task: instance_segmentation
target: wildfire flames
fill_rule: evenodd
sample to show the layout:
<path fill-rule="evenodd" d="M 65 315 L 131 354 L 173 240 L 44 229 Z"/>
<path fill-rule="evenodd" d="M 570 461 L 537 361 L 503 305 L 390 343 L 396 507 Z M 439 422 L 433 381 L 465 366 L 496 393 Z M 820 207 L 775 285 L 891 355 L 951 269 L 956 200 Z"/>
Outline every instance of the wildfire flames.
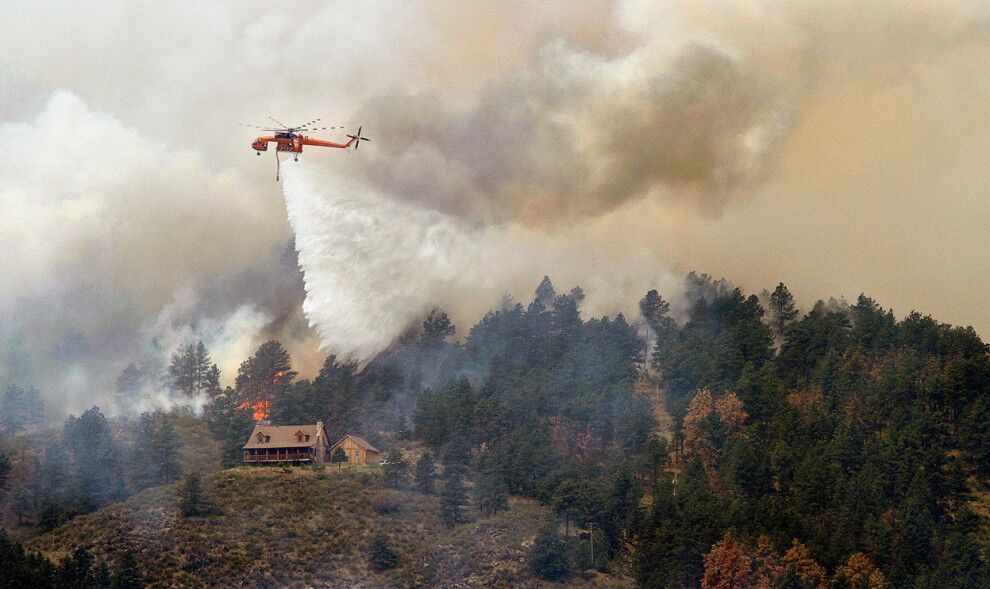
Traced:
<path fill-rule="evenodd" d="M 238 409 L 244 411 L 252 411 L 254 421 L 266 420 L 270 412 L 270 400 L 258 400 L 256 401 L 245 401 L 238 405 Z M 275 372 L 272 376 L 272 385 L 278 384 L 280 380 L 288 374 L 288 370 Z"/>
<path fill-rule="evenodd" d="M 253 417 L 255 421 L 266 420 L 269 414 L 270 402 L 266 400 L 262 400 L 254 403 L 246 402 L 243 403 L 238 406 L 238 410 L 251 410 L 253 413 Z"/>

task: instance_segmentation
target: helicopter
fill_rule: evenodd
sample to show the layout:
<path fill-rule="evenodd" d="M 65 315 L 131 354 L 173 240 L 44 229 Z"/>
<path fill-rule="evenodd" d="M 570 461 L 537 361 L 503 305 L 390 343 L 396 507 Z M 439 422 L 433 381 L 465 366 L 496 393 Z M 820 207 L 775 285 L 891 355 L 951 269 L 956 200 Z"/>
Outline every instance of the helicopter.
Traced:
<path fill-rule="evenodd" d="M 270 136 L 259 136 L 250 144 L 260 157 L 262 151 L 267 151 L 269 143 L 275 143 L 276 147 L 275 152 L 277 168 L 275 181 L 279 181 L 280 161 L 278 152 L 292 152 L 294 161 L 298 161 L 299 154 L 303 152 L 303 146 L 324 147 L 345 149 L 353 145 L 356 151 L 361 141 L 370 141 L 370 139 L 361 135 L 363 127 L 359 126 L 356 134 L 347 134 L 348 140 L 343 143 L 314 139 L 304 134 L 313 131 L 344 129 L 340 126 L 315 126 L 322 120 L 318 118 L 304 124 L 296 126 L 288 126 L 273 118 L 269 117 L 278 127 L 274 128 L 264 128 L 254 125 L 244 125 L 274 134 Z"/>

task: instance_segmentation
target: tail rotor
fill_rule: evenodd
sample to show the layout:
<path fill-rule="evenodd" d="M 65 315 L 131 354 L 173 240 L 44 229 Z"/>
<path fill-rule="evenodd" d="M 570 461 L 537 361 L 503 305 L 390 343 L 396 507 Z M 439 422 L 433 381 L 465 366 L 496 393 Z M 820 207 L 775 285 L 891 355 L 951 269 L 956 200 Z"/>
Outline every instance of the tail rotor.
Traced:
<path fill-rule="evenodd" d="M 359 126 L 357 133 L 353 135 L 351 134 L 346 135 L 352 140 L 354 145 L 354 148 L 356 151 L 361 141 L 370 141 L 370 139 L 362 136 L 361 133 L 363 127 Z"/>

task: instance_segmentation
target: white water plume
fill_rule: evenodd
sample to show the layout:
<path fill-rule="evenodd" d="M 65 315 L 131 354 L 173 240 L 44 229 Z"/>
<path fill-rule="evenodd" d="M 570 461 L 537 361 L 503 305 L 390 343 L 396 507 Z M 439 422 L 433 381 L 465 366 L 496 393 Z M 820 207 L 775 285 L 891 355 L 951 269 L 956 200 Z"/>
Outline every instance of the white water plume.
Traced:
<path fill-rule="evenodd" d="M 365 361 L 386 347 L 411 324 L 420 318 L 463 278 L 461 271 L 477 253 L 476 240 L 481 232 L 449 217 L 413 204 L 397 202 L 337 176 L 332 182 L 316 181 L 302 164 L 283 167 L 283 188 L 289 221 L 295 233 L 299 262 L 304 274 L 306 291 L 304 310 L 311 324 L 318 330 L 324 347 L 345 358 Z"/>

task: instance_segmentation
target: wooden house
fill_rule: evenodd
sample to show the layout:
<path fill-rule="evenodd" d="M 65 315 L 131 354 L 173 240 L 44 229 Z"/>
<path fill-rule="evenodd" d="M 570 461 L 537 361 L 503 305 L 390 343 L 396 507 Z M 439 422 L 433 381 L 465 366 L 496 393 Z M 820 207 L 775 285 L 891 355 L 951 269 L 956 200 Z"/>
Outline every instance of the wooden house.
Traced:
<path fill-rule="evenodd" d="M 243 447 L 243 459 L 245 464 L 299 464 L 324 462 L 329 458 L 327 437 L 322 421 L 312 425 L 289 425 L 275 426 L 262 423 L 256 424 L 247 442 Z"/>
<path fill-rule="evenodd" d="M 347 457 L 348 462 L 354 464 L 373 464 L 378 462 L 381 457 L 381 452 L 367 441 L 360 437 L 355 435 L 345 435 L 344 437 L 329 448 L 328 455 L 332 455 L 338 447 L 343 449 Z"/>

